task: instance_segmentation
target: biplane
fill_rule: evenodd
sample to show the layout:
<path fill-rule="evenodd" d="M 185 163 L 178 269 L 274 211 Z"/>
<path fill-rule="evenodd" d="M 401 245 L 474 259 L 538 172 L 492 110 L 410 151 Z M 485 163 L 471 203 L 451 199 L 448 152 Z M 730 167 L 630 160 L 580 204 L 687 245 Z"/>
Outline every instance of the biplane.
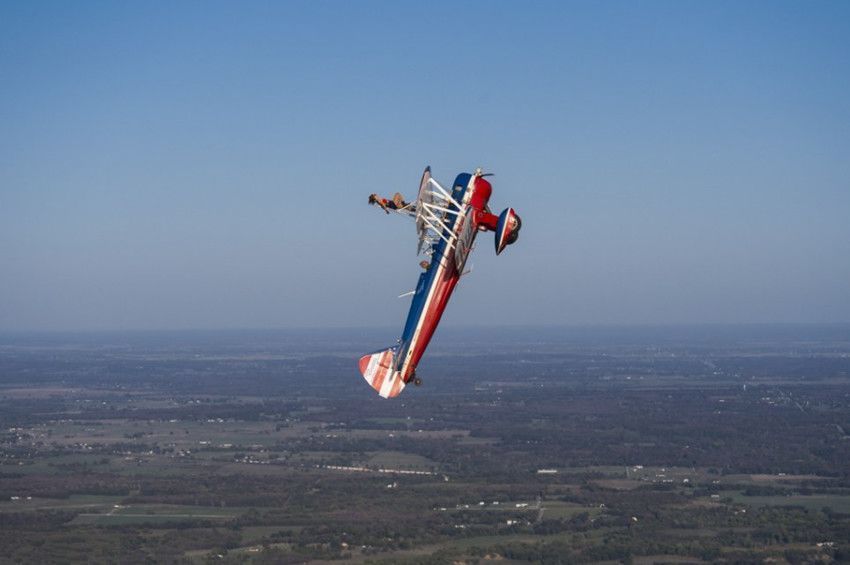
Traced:
<path fill-rule="evenodd" d="M 384 398 L 396 397 L 411 381 L 418 386 L 422 381 L 416 374 L 416 368 L 434 333 L 449 300 L 458 282 L 466 274 L 464 270 L 478 231 L 493 231 L 495 236 L 495 249 L 497 256 L 509 245 L 516 241 L 521 227 L 521 219 L 512 208 L 507 208 L 498 216 L 491 213 L 488 204 L 492 191 L 492 186 L 480 168 L 473 173 L 462 173 L 457 176 L 451 190 L 447 190 L 432 178 L 429 166 L 423 173 L 415 203 L 389 208 L 394 212 L 414 219 L 418 237 L 417 253 L 429 256 L 430 260 L 420 263 L 425 268 L 418 280 L 402 335 L 395 346 L 363 356 L 359 362 L 359 369 L 366 381 Z"/>

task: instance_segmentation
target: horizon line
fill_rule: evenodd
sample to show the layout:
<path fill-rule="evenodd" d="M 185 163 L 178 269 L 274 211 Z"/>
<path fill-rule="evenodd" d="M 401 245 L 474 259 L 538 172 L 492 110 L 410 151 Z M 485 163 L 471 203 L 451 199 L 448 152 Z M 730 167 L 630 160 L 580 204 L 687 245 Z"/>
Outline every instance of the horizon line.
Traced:
<path fill-rule="evenodd" d="M 776 327 L 793 327 L 812 326 L 831 327 L 850 326 L 850 321 L 835 321 L 829 322 L 813 321 L 781 322 L 607 322 L 554 324 L 550 323 L 530 324 L 459 324 L 447 326 L 446 330 L 528 329 L 603 329 L 689 328 Z M 246 326 L 202 328 L 198 327 L 166 328 L 76 328 L 0 329 L 0 335 L 96 334 L 145 333 L 192 333 L 267 332 L 364 331 L 397 329 L 396 325 L 371 325 L 369 326 L 306 326 L 252 327 Z"/>

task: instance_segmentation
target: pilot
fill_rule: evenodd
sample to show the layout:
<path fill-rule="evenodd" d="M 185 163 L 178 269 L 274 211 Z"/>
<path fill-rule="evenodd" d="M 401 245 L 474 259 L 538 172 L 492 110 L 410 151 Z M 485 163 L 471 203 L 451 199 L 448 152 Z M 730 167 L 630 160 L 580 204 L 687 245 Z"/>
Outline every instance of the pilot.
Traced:
<path fill-rule="evenodd" d="M 378 204 L 388 215 L 391 209 L 395 211 L 406 209 L 410 204 L 405 201 L 401 193 L 396 192 L 391 200 L 380 197 L 374 193 L 369 196 L 369 204 L 371 205 Z"/>

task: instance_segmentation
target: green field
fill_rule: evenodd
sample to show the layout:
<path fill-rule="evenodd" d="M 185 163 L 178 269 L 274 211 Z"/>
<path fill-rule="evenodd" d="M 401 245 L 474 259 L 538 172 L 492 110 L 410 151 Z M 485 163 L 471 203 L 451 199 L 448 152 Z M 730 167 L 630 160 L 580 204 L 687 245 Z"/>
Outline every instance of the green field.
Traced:
<path fill-rule="evenodd" d="M 216 521 L 228 520 L 245 512 L 247 508 L 230 508 L 195 506 L 161 505 L 125 505 L 115 504 L 107 512 L 97 513 L 81 513 L 72 521 L 70 525 L 80 525 L 85 524 L 101 526 L 111 526 L 148 523 L 154 524 L 166 522 L 207 520 Z"/>
<path fill-rule="evenodd" d="M 799 495 L 747 496 L 738 491 L 723 491 L 722 496 L 729 497 L 735 502 L 757 508 L 768 506 L 798 506 L 810 510 L 820 510 L 828 506 L 834 512 L 850 513 L 850 495 Z"/>
<path fill-rule="evenodd" d="M 377 467 L 407 470 L 427 471 L 436 470 L 439 466 L 437 463 L 419 455 L 395 451 L 380 451 L 372 454 L 364 463 L 368 466 L 373 468 Z"/>

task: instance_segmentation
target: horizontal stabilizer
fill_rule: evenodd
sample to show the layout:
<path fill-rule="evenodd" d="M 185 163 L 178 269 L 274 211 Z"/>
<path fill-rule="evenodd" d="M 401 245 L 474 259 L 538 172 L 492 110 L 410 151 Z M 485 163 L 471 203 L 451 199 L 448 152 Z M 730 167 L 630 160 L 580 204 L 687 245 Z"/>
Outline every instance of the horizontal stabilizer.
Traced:
<path fill-rule="evenodd" d="M 403 389 L 405 384 L 401 378 L 399 371 L 395 370 L 395 356 L 397 349 L 395 347 L 365 355 L 359 360 L 359 366 L 361 373 L 365 379 L 378 393 L 382 398 L 391 398 L 397 396 Z"/>

